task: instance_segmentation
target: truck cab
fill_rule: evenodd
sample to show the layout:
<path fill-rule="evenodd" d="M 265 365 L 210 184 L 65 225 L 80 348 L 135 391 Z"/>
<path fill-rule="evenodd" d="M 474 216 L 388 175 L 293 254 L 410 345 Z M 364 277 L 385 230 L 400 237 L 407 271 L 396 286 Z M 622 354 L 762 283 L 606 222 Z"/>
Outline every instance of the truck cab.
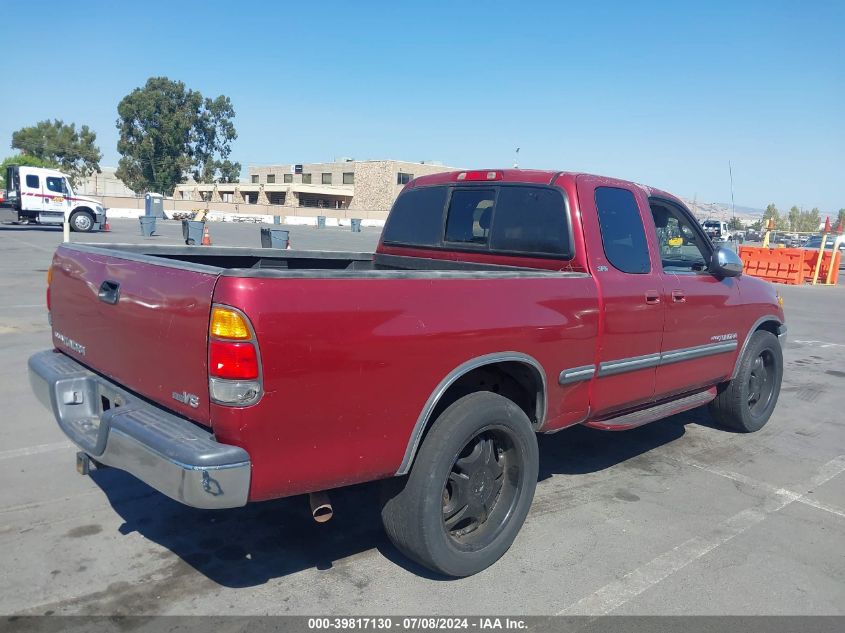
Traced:
<path fill-rule="evenodd" d="M 67 218 L 71 230 L 81 232 L 90 232 L 101 229 L 106 224 L 106 210 L 98 200 L 75 195 L 68 176 L 60 171 L 46 168 L 12 165 L 7 168 L 6 178 L 7 188 L 5 200 L 1 203 L 5 212 L 2 219 L 9 221 L 61 226 Z"/>

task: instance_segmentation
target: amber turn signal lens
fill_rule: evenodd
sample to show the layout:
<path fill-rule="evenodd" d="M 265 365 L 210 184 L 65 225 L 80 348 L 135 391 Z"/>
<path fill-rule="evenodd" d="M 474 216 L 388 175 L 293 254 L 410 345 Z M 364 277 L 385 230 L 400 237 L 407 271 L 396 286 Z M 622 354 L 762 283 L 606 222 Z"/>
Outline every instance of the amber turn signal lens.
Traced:
<path fill-rule="evenodd" d="M 212 312 L 210 326 L 210 335 L 217 338 L 235 340 L 245 340 L 251 338 L 251 334 L 245 319 L 241 314 L 234 310 L 220 307 L 214 307 Z"/>
<path fill-rule="evenodd" d="M 47 283 L 48 287 L 51 284 L 52 280 L 53 273 L 53 269 L 52 265 L 48 267 L 47 272 Z"/>

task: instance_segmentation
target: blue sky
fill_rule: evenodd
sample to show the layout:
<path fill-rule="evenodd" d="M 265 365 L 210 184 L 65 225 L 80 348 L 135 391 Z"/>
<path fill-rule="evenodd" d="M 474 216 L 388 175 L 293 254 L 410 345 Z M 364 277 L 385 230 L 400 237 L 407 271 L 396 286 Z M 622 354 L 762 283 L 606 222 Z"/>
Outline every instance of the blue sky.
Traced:
<path fill-rule="evenodd" d="M 699 201 L 730 201 L 728 161 L 733 165 L 736 204 L 761 207 L 772 201 L 783 209 L 795 204 L 831 212 L 845 205 L 845 2 L 588 2 L 266 2 L 171 2 L 39 2 L 37 12 L 63 21 L 37 24 L 33 5 L 17 1 L 4 6 L 5 79 L 0 104 L 0 139 L 9 144 L 13 130 L 49 117 L 86 124 L 96 130 L 106 165 L 117 165 L 116 103 L 155 74 L 181 80 L 209 97 L 224 93 L 233 100 L 239 137 L 233 146 L 233 158 L 245 165 L 330 160 L 337 156 L 441 161 L 449 166 L 509 167 L 519 145 L 521 166 L 588 171 L 644 182 Z"/>

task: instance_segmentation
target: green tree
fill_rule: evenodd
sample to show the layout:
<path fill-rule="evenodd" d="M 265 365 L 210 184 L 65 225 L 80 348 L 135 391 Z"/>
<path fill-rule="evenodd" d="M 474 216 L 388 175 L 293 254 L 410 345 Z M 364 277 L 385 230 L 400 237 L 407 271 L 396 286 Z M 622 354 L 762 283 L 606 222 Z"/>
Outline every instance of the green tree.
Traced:
<path fill-rule="evenodd" d="M 144 87 L 135 89 L 121 100 L 118 106 L 117 126 L 119 133 L 118 150 L 122 156 L 118 165 L 117 176 L 137 192 L 154 191 L 170 194 L 176 185 L 185 181 L 189 172 L 199 182 L 237 180 L 242 166 L 229 160 L 231 142 L 237 138 L 232 119 L 235 113 L 229 98 L 221 95 L 215 99 L 205 98 L 200 92 L 185 88 L 185 83 L 162 77 L 153 77 L 148 79 Z"/>
<path fill-rule="evenodd" d="M 101 152 L 96 144 L 96 134 L 85 124 L 78 131 L 74 123 L 67 124 L 57 119 L 52 121 L 46 120 L 29 127 L 25 127 L 13 133 L 11 146 L 27 156 L 33 157 L 50 163 L 68 175 L 72 183 L 77 184 L 84 178 L 95 172 L 100 173 Z"/>
<path fill-rule="evenodd" d="M 728 222 L 728 228 L 731 230 L 743 230 L 744 226 L 741 220 L 736 217 L 732 217 Z"/>
<path fill-rule="evenodd" d="M 51 168 L 57 170 L 59 166 L 54 163 L 49 162 L 36 157 L 23 154 L 17 154 L 4 159 L 0 165 L 0 189 L 6 189 L 6 184 L 5 180 L 7 167 L 13 165 Z"/>
<path fill-rule="evenodd" d="M 843 208 L 838 211 L 837 222 L 839 227 L 844 231 L 845 231 L 845 208 Z"/>
<path fill-rule="evenodd" d="M 762 229 L 765 230 L 768 228 L 768 220 L 773 219 L 776 226 L 781 222 L 781 217 L 779 211 L 774 203 L 770 203 L 764 212 L 762 222 Z"/>
<path fill-rule="evenodd" d="M 799 228 L 801 217 L 801 210 L 797 206 L 793 206 L 790 210 L 788 216 L 788 223 L 790 231 L 798 231 L 801 229 Z"/>
<path fill-rule="evenodd" d="M 819 208 L 814 208 L 810 211 L 806 211 L 802 212 L 799 221 L 799 231 L 804 232 L 817 232 L 822 221 Z"/>

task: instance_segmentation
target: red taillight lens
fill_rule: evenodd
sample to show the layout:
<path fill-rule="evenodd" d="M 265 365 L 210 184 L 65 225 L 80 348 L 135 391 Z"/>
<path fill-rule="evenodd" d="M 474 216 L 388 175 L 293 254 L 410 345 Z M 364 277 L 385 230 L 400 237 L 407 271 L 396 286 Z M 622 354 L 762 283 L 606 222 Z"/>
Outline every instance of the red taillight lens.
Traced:
<path fill-rule="evenodd" d="M 237 343 L 212 340 L 209 347 L 209 374 L 214 377 L 227 379 L 240 380 L 256 379 L 259 375 L 258 360 L 256 350 L 252 343 Z"/>
<path fill-rule="evenodd" d="M 46 302 L 47 312 L 49 312 L 51 308 L 51 303 L 50 288 L 52 281 L 53 269 L 52 265 L 48 268 L 47 275 Z"/>

